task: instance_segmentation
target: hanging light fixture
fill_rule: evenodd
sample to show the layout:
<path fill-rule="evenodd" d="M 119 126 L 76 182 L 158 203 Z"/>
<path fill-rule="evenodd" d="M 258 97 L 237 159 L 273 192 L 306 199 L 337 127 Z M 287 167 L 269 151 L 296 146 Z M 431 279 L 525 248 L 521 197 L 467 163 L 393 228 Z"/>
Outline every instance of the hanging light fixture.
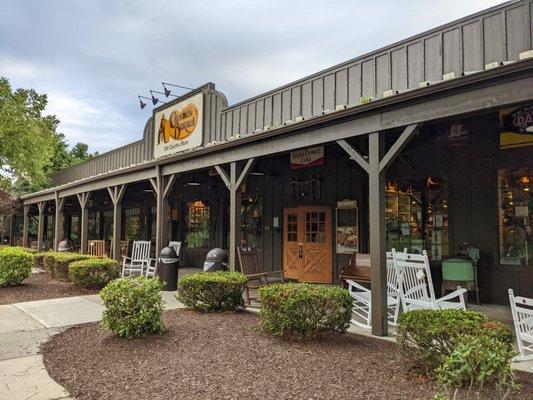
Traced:
<path fill-rule="evenodd" d="M 172 84 L 170 83 L 162 82 L 163 87 L 165 96 L 167 97 L 171 94 L 171 90 L 166 87 L 169 86 L 170 86 L 188 90 L 190 91 L 194 89 L 192 88 L 191 88 L 179 85 Z M 176 97 L 178 97 L 177 95 Z"/>
<path fill-rule="evenodd" d="M 143 109 L 145 108 L 147 104 L 141 100 L 144 99 L 142 98 L 150 100 L 150 98 L 143 96 L 138 95 L 138 96 L 140 103 L 140 108 Z"/>

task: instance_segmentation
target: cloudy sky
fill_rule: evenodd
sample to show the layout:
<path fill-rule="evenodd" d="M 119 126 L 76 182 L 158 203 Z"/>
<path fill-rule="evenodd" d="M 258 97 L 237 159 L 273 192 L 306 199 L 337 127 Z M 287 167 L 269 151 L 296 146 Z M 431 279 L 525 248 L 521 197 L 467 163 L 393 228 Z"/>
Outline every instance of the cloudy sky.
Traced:
<path fill-rule="evenodd" d="M 148 89 L 161 90 L 161 81 L 195 87 L 210 81 L 226 94 L 231 104 L 367 52 L 496 4 L 502 0 L 345 0 L 311 1 L 287 0 L 250 1 L 130 0 L 0 0 L 0 75 L 8 78 L 14 87 L 32 87 L 49 95 L 48 112 L 61 120 L 60 131 L 64 133 L 71 146 L 80 141 L 88 143 L 92 151 L 103 152 L 141 137 L 144 124 L 151 114 L 151 106 L 140 111 L 137 94 L 149 96 Z"/>

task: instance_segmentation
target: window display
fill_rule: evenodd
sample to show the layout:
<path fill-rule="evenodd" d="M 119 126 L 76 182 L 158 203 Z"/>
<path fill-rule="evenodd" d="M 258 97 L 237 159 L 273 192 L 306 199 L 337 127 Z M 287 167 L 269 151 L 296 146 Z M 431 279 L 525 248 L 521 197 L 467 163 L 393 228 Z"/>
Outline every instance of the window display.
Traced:
<path fill-rule="evenodd" d="M 337 202 L 336 217 L 336 252 L 339 254 L 353 254 L 359 252 L 359 231 L 357 200 L 344 200 Z"/>
<path fill-rule="evenodd" d="M 242 247 L 251 248 L 258 248 L 261 244 L 262 220 L 262 200 L 261 196 L 253 195 L 242 196 L 241 205 L 241 215 L 242 243 Z"/>
<path fill-rule="evenodd" d="M 124 215 L 124 237 L 126 241 L 140 240 L 140 208 L 130 208 L 125 210 Z"/>
<path fill-rule="evenodd" d="M 499 229 L 499 241 L 500 263 L 508 265 L 533 265 L 533 198 L 531 194 L 532 186 L 533 172 L 533 168 L 520 168 L 516 169 L 498 170 Z"/>
<path fill-rule="evenodd" d="M 387 249 L 401 251 L 406 248 L 411 252 L 420 253 L 425 249 L 430 259 L 439 260 L 448 255 L 448 222 L 446 184 L 442 178 L 429 177 L 423 180 L 406 180 L 389 183 L 386 188 L 386 215 Z"/>
<path fill-rule="evenodd" d="M 186 218 L 186 231 L 185 242 L 189 248 L 209 248 L 210 228 L 209 230 L 210 224 L 209 220 L 210 216 L 210 209 L 201 199 L 196 201 L 188 202 L 186 204 L 187 215 Z"/>

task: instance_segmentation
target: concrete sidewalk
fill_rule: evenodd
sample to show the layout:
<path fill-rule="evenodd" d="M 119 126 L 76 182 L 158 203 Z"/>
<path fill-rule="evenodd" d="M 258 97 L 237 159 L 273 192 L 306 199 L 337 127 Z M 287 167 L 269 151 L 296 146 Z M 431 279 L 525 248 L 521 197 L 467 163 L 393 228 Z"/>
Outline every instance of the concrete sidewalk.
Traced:
<path fill-rule="evenodd" d="M 69 326 L 100 320 L 104 309 L 101 298 L 97 295 L 84 296 L 55 299 L 43 300 L 7 305 L 0 305 L 0 399 L 13 400 L 40 400 L 69 399 L 69 393 L 49 376 L 46 370 L 38 347 L 53 335 Z M 175 297 L 176 292 L 163 292 L 163 298 L 165 302 L 165 309 L 185 308 L 182 304 Z"/>

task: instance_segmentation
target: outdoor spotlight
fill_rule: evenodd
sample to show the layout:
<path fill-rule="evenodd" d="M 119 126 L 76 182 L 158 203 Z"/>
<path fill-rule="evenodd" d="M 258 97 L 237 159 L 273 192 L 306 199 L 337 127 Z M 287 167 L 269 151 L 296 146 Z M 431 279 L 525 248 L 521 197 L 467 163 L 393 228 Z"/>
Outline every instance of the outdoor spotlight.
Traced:
<path fill-rule="evenodd" d="M 154 95 L 152 90 L 150 90 L 151 96 L 152 104 L 155 105 L 159 102 L 159 99 L 156 97 Z"/>
<path fill-rule="evenodd" d="M 138 95 L 138 96 L 140 103 L 140 108 L 143 109 L 145 108 L 147 104 L 146 103 L 142 101 L 142 98 L 150 100 L 150 98 L 143 96 Z"/>

